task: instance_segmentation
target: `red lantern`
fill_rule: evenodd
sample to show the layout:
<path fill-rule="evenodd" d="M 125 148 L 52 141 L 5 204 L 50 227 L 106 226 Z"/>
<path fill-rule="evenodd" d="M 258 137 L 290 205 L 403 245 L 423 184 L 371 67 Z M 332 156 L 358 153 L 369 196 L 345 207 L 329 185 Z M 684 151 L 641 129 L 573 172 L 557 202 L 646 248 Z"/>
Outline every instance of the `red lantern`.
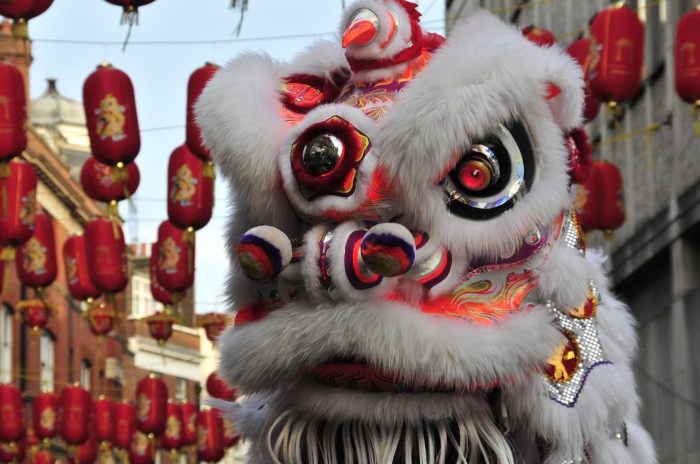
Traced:
<path fill-rule="evenodd" d="M 193 154 L 206 161 L 212 160 L 209 150 L 203 143 L 200 129 L 196 122 L 194 107 L 202 92 L 209 81 L 216 73 L 220 67 L 211 63 L 206 63 L 204 66 L 197 69 L 192 73 L 188 81 L 187 92 L 186 142 L 187 145 Z"/>
<path fill-rule="evenodd" d="M 240 440 L 240 435 L 236 429 L 233 422 L 229 419 L 223 416 L 223 411 L 216 411 L 222 419 L 223 427 L 224 447 L 229 448 L 237 445 Z"/>
<path fill-rule="evenodd" d="M 592 57 L 597 56 L 598 52 L 595 49 L 595 41 L 589 37 L 574 41 L 567 49 L 567 52 L 582 68 L 584 76 L 584 93 L 585 91 L 583 115 L 585 122 L 592 121 L 598 114 L 600 107 L 600 103 L 591 91 L 589 77 Z"/>
<path fill-rule="evenodd" d="M 32 237 L 17 248 L 16 262 L 17 274 L 23 284 L 37 288 L 43 288 L 49 286 L 55 279 L 57 275 L 57 262 L 53 226 L 51 218 L 45 213 L 41 211 L 37 211 L 34 218 L 35 228 Z"/>
<path fill-rule="evenodd" d="M 7 162 L 12 158 L 21 154 L 27 145 L 26 126 L 26 91 L 23 77 L 20 71 L 13 65 L 0 61 L 0 101 L 3 109 L 0 113 L 0 163 Z M 0 164 L 0 177 L 4 177 L 2 172 L 3 168 Z M 0 9 L 8 7 L 0 2 Z"/>
<path fill-rule="evenodd" d="M 27 241 L 32 235 L 34 228 L 36 201 L 37 176 L 33 167 L 22 160 L 14 159 L 9 164 L 9 175 L 5 177 L 0 176 L 0 243 L 4 246 L 15 247 Z"/>
<path fill-rule="evenodd" d="M 177 322 L 177 318 L 168 312 L 157 312 L 154 314 L 145 318 L 148 325 L 150 336 L 157 341 L 159 345 L 165 344 L 172 335 L 173 331 L 172 326 Z"/>
<path fill-rule="evenodd" d="M 50 451 L 43 449 L 45 450 L 40 450 L 35 453 L 31 464 L 54 464 L 55 461 Z"/>
<path fill-rule="evenodd" d="M 167 399 L 167 388 L 164 382 L 157 374 L 152 373 L 138 382 L 136 393 L 137 399 L 137 421 L 136 423 L 138 430 L 150 436 L 160 436 L 165 429 L 166 421 Z"/>
<path fill-rule="evenodd" d="M 622 102 L 632 99 L 640 88 L 644 54 L 644 27 L 635 10 L 621 4 L 607 8 L 598 14 L 594 19 L 591 26 L 591 34 L 598 45 L 598 53 L 591 57 L 590 74 L 592 91 L 599 100 L 614 103 Z"/>
<path fill-rule="evenodd" d="M 93 402 L 95 426 L 95 434 L 96 440 L 102 442 L 103 446 L 111 442 L 113 438 L 115 418 L 115 406 L 113 402 L 103 396 L 101 396 Z"/>
<path fill-rule="evenodd" d="M 16 442 L 0 442 L 0 462 L 7 463 L 20 463 L 24 460 L 26 453 L 26 442 L 23 440 Z"/>
<path fill-rule="evenodd" d="M 207 377 L 206 384 L 207 393 L 212 397 L 228 401 L 236 401 L 237 391 L 236 389 L 231 387 L 219 377 L 215 370 Z"/>
<path fill-rule="evenodd" d="M 624 223 L 625 217 L 622 183 L 622 179 L 619 169 L 614 164 L 603 161 L 598 161 L 594 163 L 588 179 L 578 187 L 574 207 L 584 230 L 600 229 L 609 232 L 619 227 Z"/>
<path fill-rule="evenodd" d="M 92 464 L 96 461 L 98 453 L 98 442 L 94 434 L 95 433 L 91 433 L 87 441 L 79 445 L 77 451 L 75 459 L 75 464 Z"/>
<path fill-rule="evenodd" d="M 181 229 L 198 230 L 205 226 L 209 221 L 212 215 L 214 200 L 214 176 L 210 162 L 204 161 L 193 154 L 185 144 L 173 150 L 168 165 L 168 216 L 171 222 Z"/>
<path fill-rule="evenodd" d="M 185 401 L 181 404 L 183 420 L 183 429 L 182 446 L 194 445 L 197 441 L 197 420 L 198 410 L 197 406 L 193 403 Z"/>
<path fill-rule="evenodd" d="M 18 441 L 24 437 L 25 427 L 22 406 L 22 394 L 17 386 L 0 384 L 0 442 L 5 442 L 9 443 Z"/>
<path fill-rule="evenodd" d="M 165 431 L 161 438 L 161 446 L 165 449 L 172 452 L 175 451 L 182 446 L 183 426 L 182 405 L 169 401 L 168 400 L 166 416 L 166 424 Z"/>
<path fill-rule="evenodd" d="M 84 317 L 88 320 L 89 326 L 92 334 L 97 337 L 101 337 L 106 335 L 113 330 L 116 316 L 113 308 L 111 304 L 101 303 L 101 304 L 91 307 L 84 313 Z"/>
<path fill-rule="evenodd" d="M 675 48 L 675 85 L 678 94 L 685 102 L 699 104 L 700 96 L 700 9 L 696 9 L 687 13 L 679 20 L 676 31 Z"/>
<path fill-rule="evenodd" d="M 198 326 L 203 327 L 208 340 L 213 343 L 215 343 L 220 335 L 231 322 L 230 316 L 222 313 L 209 313 L 198 317 Z"/>
<path fill-rule="evenodd" d="M 50 306 L 40 299 L 24 300 L 18 303 L 16 308 L 24 312 L 25 318 L 25 325 L 34 332 L 37 333 L 47 325 L 52 311 Z"/>
<path fill-rule="evenodd" d="M 224 455 L 223 423 L 217 411 L 213 410 L 199 411 L 197 421 L 197 456 L 199 460 L 207 462 L 216 462 L 222 459 Z"/>
<path fill-rule="evenodd" d="M 58 396 L 52 392 L 44 392 L 37 395 L 32 402 L 32 417 L 33 429 L 36 435 L 39 440 L 47 441 L 55 437 L 58 432 L 58 422 L 59 400 Z"/>
<path fill-rule="evenodd" d="M 129 449 L 129 462 L 132 464 L 155 464 L 155 449 L 154 442 L 145 434 L 137 430 L 134 434 Z"/>
<path fill-rule="evenodd" d="M 136 414 L 135 409 L 132 405 L 125 401 L 117 403 L 114 408 L 114 425 L 113 444 L 118 448 L 125 450 L 129 449 L 132 442 L 133 436 L 136 430 Z"/>
<path fill-rule="evenodd" d="M 132 196 L 137 189 L 140 182 L 140 174 L 136 163 L 129 163 L 116 168 L 100 162 L 93 157 L 89 157 L 82 166 L 80 177 L 81 185 L 88 196 L 95 200 L 108 203 L 121 201 Z"/>
<path fill-rule="evenodd" d="M 152 244 L 149 262 L 150 287 L 153 298 L 164 305 L 168 306 L 174 304 L 173 295 L 160 285 L 157 279 L 157 272 L 159 256 L 159 243 L 156 242 Z"/>
<path fill-rule="evenodd" d="M 13 0 L 0 3 L 0 15 L 17 20 L 28 20 L 41 14 L 49 8 L 53 2 L 53 0 Z"/>
<path fill-rule="evenodd" d="M 529 25 L 521 29 L 522 34 L 529 40 L 537 45 L 541 47 L 550 47 L 556 43 L 556 38 L 552 32 L 544 28 L 538 27 L 533 25 Z"/>
<path fill-rule="evenodd" d="M 610 232 L 620 227 L 625 222 L 624 197 L 622 176 L 619 169 L 615 164 L 603 161 L 599 161 L 593 166 L 602 180 L 603 189 L 601 197 L 600 220 L 599 227 L 606 232 Z"/>
<path fill-rule="evenodd" d="M 122 291 L 128 283 L 128 278 L 126 266 L 126 247 L 122 230 L 120 224 L 114 220 L 100 217 L 96 217 L 87 223 L 85 227 L 85 239 L 89 276 L 94 286 L 104 292 L 115 293 Z"/>
<path fill-rule="evenodd" d="M 186 235 L 168 220 L 161 222 L 158 231 L 159 253 L 157 271 L 157 279 L 161 286 L 172 293 L 184 293 L 191 287 L 194 281 L 194 259 L 195 247 L 193 234 L 186 241 Z"/>
<path fill-rule="evenodd" d="M 61 407 L 59 424 L 59 428 L 61 436 L 68 445 L 80 445 L 88 440 L 90 432 L 90 421 L 92 405 L 92 401 L 89 392 L 77 385 L 65 387 L 61 393 Z"/>
<path fill-rule="evenodd" d="M 96 298 L 100 295 L 100 291 L 94 285 L 90 279 L 88 268 L 87 252 L 84 235 L 76 235 L 67 239 L 64 244 L 63 249 L 66 277 L 69 292 L 73 298 L 83 301 L 90 300 Z"/>
<path fill-rule="evenodd" d="M 131 81 L 126 73 L 108 64 L 102 64 L 86 79 L 83 89 L 83 99 L 90 142 L 94 157 L 102 163 L 112 166 L 126 165 L 135 159 L 140 149 L 140 135 L 133 87 Z"/>

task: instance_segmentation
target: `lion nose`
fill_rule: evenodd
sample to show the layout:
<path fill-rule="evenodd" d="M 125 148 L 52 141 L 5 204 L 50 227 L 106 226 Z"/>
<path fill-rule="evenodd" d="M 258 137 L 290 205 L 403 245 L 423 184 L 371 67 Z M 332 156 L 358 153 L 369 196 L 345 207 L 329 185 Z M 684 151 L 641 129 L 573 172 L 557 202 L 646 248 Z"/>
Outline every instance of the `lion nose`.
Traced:
<path fill-rule="evenodd" d="M 342 42 L 342 47 L 346 48 L 352 44 L 361 46 L 369 43 L 377 35 L 379 19 L 375 13 L 368 9 L 362 8 L 353 15 L 343 35 Z"/>

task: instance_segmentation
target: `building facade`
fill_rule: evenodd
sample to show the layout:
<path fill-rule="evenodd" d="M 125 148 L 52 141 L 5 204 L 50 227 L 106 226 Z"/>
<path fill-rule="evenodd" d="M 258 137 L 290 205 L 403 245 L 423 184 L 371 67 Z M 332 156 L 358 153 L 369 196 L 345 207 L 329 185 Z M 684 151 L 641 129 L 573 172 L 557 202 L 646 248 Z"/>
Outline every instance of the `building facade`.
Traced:
<path fill-rule="evenodd" d="M 617 291 L 630 306 L 639 323 L 640 355 L 635 366 L 642 407 L 642 420 L 655 440 L 661 464 L 700 463 L 700 442 L 696 439 L 700 422 L 700 339 L 694 335 L 700 327 L 700 135 L 695 133 L 689 106 L 676 95 L 674 84 L 674 44 L 676 25 L 681 16 L 698 5 L 693 0 L 627 0 L 626 5 L 636 10 L 645 25 L 645 66 L 643 86 L 635 98 L 623 108 L 624 113 L 619 124 L 612 123 L 612 113 L 604 110 L 586 127 L 595 149 L 594 157 L 615 162 L 621 169 L 625 187 L 626 223 L 608 240 L 599 231 L 588 235 L 589 246 L 602 247 L 609 255 L 608 269 Z M 488 9 L 520 28 L 532 24 L 551 30 L 563 48 L 586 34 L 594 14 L 613 3 L 605 0 L 447 0 L 446 5 L 446 25 L 448 32 L 465 16 L 479 8 Z"/>

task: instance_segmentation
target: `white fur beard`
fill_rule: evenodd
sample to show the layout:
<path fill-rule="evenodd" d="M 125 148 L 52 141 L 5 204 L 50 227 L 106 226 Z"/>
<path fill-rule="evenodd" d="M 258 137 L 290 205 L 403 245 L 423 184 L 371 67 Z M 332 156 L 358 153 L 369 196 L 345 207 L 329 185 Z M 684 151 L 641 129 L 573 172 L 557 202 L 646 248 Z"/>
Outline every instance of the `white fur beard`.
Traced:
<path fill-rule="evenodd" d="M 469 464 L 514 464 L 515 460 L 509 442 L 486 409 L 477 413 L 451 419 L 432 420 L 422 419 L 416 422 L 381 424 L 359 420 L 333 421 L 289 408 L 266 422 L 252 451 L 257 457 L 253 462 L 269 462 L 289 464 L 306 463 L 341 464 L 446 464 L 458 463 Z"/>

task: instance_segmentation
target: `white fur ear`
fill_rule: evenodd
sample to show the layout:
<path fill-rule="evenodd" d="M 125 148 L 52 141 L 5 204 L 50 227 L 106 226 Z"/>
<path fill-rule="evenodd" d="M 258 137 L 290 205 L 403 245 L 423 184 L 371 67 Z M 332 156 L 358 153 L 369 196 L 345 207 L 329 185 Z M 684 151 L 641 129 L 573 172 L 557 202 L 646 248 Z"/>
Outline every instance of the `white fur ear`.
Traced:
<path fill-rule="evenodd" d="M 248 53 L 240 56 L 221 69 L 209 82 L 195 106 L 197 124 L 201 127 L 203 140 L 211 150 L 213 159 L 219 171 L 232 185 L 241 209 L 249 219 L 252 225 L 265 224 L 281 228 L 287 232 L 298 223 L 278 183 L 277 163 L 277 153 L 282 140 L 289 130 L 282 117 L 282 106 L 279 98 L 281 85 L 280 64 L 266 55 Z"/>
<path fill-rule="evenodd" d="M 547 101 L 555 120 L 562 130 L 568 131 L 582 124 L 582 116 L 584 93 L 584 85 L 581 67 L 569 56 L 556 46 L 544 48 L 543 58 L 545 82 L 544 82 Z"/>
<path fill-rule="evenodd" d="M 586 300 L 590 282 L 588 262 L 578 251 L 563 244 L 559 243 L 551 251 L 544 266 L 537 273 L 539 286 L 538 290 L 542 298 L 549 299 L 560 309 L 573 311 Z"/>

